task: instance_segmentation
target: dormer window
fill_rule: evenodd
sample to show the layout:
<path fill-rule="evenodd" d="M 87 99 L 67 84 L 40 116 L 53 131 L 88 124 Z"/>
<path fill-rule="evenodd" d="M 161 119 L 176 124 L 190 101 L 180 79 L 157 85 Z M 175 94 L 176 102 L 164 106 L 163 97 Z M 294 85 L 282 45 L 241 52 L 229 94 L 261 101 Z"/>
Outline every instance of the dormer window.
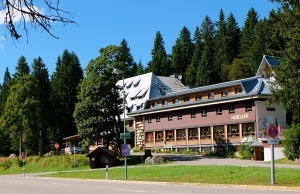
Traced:
<path fill-rule="evenodd" d="M 163 106 L 168 105 L 168 101 L 166 100 L 165 100 L 162 102 Z"/>
<path fill-rule="evenodd" d="M 140 81 L 139 79 L 134 85 L 134 87 L 137 87 L 139 85 Z"/>
<path fill-rule="evenodd" d="M 147 118 L 148 123 L 151 123 L 152 121 L 150 117 Z"/>
<path fill-rule="evenodd" d="M 202 96 L 200 95 L 196 95 L 196 100 L 201 100 L 202 98 Z"/>
<path fill-rule="evenodd" d="M 178 102 L 178 98 L 174 98 L 176 99 L 173 99 L 173 104 L 177 104 Z"/>
<path fill-rule="evenodd" d="M 212 92 L 208 94 L 208 98 L 211 99 L 209 98 L 214 98 L 214 92 Z"/>
<path fill-rule="evenodd" d="M 228 90 L 225 90 L 221 92 L 221 95 L 224 96 L 228 96 Z"/>
<path fill-rule="evenodd" d="M 144 103 L 141 103 L 140 108 L 143 108 L 144 107 Z"/>
<path fill-rule="evenodd" d="M 152 105 L 152 107 L 156 107 L 157 106 L 157 102 L 153 102 Z"/>
<path fill-rule="evenodd" d="M 186 102 L 190 100 L 191 99 L 187 96 L 188 97 L 184 97 L 184 102 Z"/>
<path fill-rule="evenodd" d="M 243 88 L 239 87 L 241 88 L 236 88 L 235 94 L 236 93 L 237 94 L 238 93 L 242 93 L 243 92 Z"/>
<path fill-rule="evenodd" d="M 126 86 L 127 89 L 131 88 L 133 82 L 132 82 Z"/>

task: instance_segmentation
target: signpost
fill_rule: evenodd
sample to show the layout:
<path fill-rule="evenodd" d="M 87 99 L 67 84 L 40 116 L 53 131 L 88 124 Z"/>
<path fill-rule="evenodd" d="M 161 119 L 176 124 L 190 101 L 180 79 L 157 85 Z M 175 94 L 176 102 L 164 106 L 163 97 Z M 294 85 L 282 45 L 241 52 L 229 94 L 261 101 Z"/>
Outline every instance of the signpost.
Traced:
<path fill-rule="evenodd" d="M 274 168 L 275 170 L 274 159 L 274 144 L 279 144 L 279 138 L 275 138 L 277 137 L 279 132 L 277 127 L 275 126 L 270 126 L 268 129 L 268 134 L 270 138 L 269 137 L 268 142 L 271 148 L 271 185 L 274 185 L 275 183 Z"/>
<path fill-rule="evenodd" d="M 120 133 L 120 139 L 131 139 L 131 134 L 129 133 Z"/>
<path fill-rule="evenodd" d="M 25 177 L 25 165 L 26 157 L 26 153 L 24 152 L 22 152 L 22 156 L 23 168 L 23 177 Z"/>
<path fill-rule="evenodd" d="M 58 152 L 59 144 L 57 143 L 56 142 L 54 146 L 56 150 L 57 166 L 57 174 L 58 172 Z"/>

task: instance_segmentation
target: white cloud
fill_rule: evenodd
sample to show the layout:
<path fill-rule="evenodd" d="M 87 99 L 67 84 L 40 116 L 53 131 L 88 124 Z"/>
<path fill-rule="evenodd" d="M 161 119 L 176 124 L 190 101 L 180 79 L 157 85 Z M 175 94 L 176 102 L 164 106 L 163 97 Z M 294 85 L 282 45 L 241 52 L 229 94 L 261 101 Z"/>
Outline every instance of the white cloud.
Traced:
<path fill-rule="evenodd" d="M 0 24 L 4 24 L 5 16 L 5 15 L 7 11 L 7 9 L 3 10 L 0 10 Z M 20 12 L 15 11 L 13 19 L 13 22 L 19 22 L 21 18 L 21 16 Z M 43 9 L 39 10 L 39 8 L 35 6 L 34 5 L 34 9 L 38 11 L 38 12 L 43 14 L 44 12 L 44 10 Z M 29 21 L 29 17 L 27 17 L 26 16 L 25 21 Z M 28 9 L 23 7 L 24 12 L 25 11 L 28 11 Z"/>
<path fill-rule="evenodd" d="M 0 36 L 0 49 L 2 52 L 5 48 L 4 41 L 7 39 L 3 36 Z"/>

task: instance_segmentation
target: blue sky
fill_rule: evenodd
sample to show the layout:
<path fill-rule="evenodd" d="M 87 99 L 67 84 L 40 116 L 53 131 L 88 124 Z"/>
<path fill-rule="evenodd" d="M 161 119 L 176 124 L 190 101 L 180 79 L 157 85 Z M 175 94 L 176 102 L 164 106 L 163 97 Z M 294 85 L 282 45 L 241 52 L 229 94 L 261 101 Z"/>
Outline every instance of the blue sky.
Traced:
<path fill-rule="evenodd" d="M 156 32 L 160 31 L 164 40 L 167 53 L 170 54 L 176 39 L 179 35 L 181 29 L 185 26 L 190 30 L 192 37 L 196 28 L 200 25 L 206 15 L 210 17 L 212 21 L 217 21 L 220 9 L 223 9 L 226 17 L 232 12 L 237 20 L 240 27 L 242 27 L 247 13 L 251 7 L 255 8 L 261 18 L 268 17 L 269 11 L 277 8 L 277 5 L 266 0 L 168 0 L 95 0 L 81 1 L 77 0 L 75 1 L 60 1 L 60 7 L 75 14 L 73 18 L 78 25 L 70 24 L 64 27 L 58 23 L 54 23 L 52 33 L 60 39 L 55 39 L 40 29 L 35 30 L 29 27 L 29 31 L 28 44 L 25 34 L 21 31 L 24 35 L 19 42 L 13 41 L 10 37 L 2 22 L 1 13 L 0 14 L 0 82 L 2 84 L 5 68 L 8 67 L 11 74 L 14 74 L 17 62 L 21 55 L 25 56 L 30 67 L 34 58 L 41 57 L 46 65 L 51 76 L 56 66 L 57 57 L 61 55 L 65 49 L 76 53 L 80 61 L 82 68 L 85 68 L 90 60 L 99 56 L 99 49 L 112 44 L 119 45 L 123 38 L 127 41 L 135 61 L 141 60 L 144 66 L 151 58 L 151 52 Z M 37 4 L 40 10 L 43 8 Z"/>

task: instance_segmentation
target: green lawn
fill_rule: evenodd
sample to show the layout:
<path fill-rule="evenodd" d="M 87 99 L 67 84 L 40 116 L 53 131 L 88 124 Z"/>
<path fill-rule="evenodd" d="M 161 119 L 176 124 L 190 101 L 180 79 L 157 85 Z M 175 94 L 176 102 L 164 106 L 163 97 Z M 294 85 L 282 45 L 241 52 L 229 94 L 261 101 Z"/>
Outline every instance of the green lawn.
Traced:
<path fill-rule="evenodd" d="M 270 185 L 270 168 L 252 167 L 222 166 L 186 166 L 182 165 L 178 166 L 164 166 L 155 165 L 151 166 L 128 168 L 128 180 L 141 181 L 177 182 L 184 183 L 199 183 L 222 184 L 253 185 Z M 296 169 L 276 168 L 275 177 L 276 186 L 300 186 L 300 170 Z M 72 178 L 89 179 L 105 179 L 106 175 L 105 170 L 97 170 L 93 171 L 87 171 L 71 172 L 46 175 L 48 177 Z M 124 168 L 111 168 L 108 172 L 108 179 L 113 180 L 124 180 Z"/>

